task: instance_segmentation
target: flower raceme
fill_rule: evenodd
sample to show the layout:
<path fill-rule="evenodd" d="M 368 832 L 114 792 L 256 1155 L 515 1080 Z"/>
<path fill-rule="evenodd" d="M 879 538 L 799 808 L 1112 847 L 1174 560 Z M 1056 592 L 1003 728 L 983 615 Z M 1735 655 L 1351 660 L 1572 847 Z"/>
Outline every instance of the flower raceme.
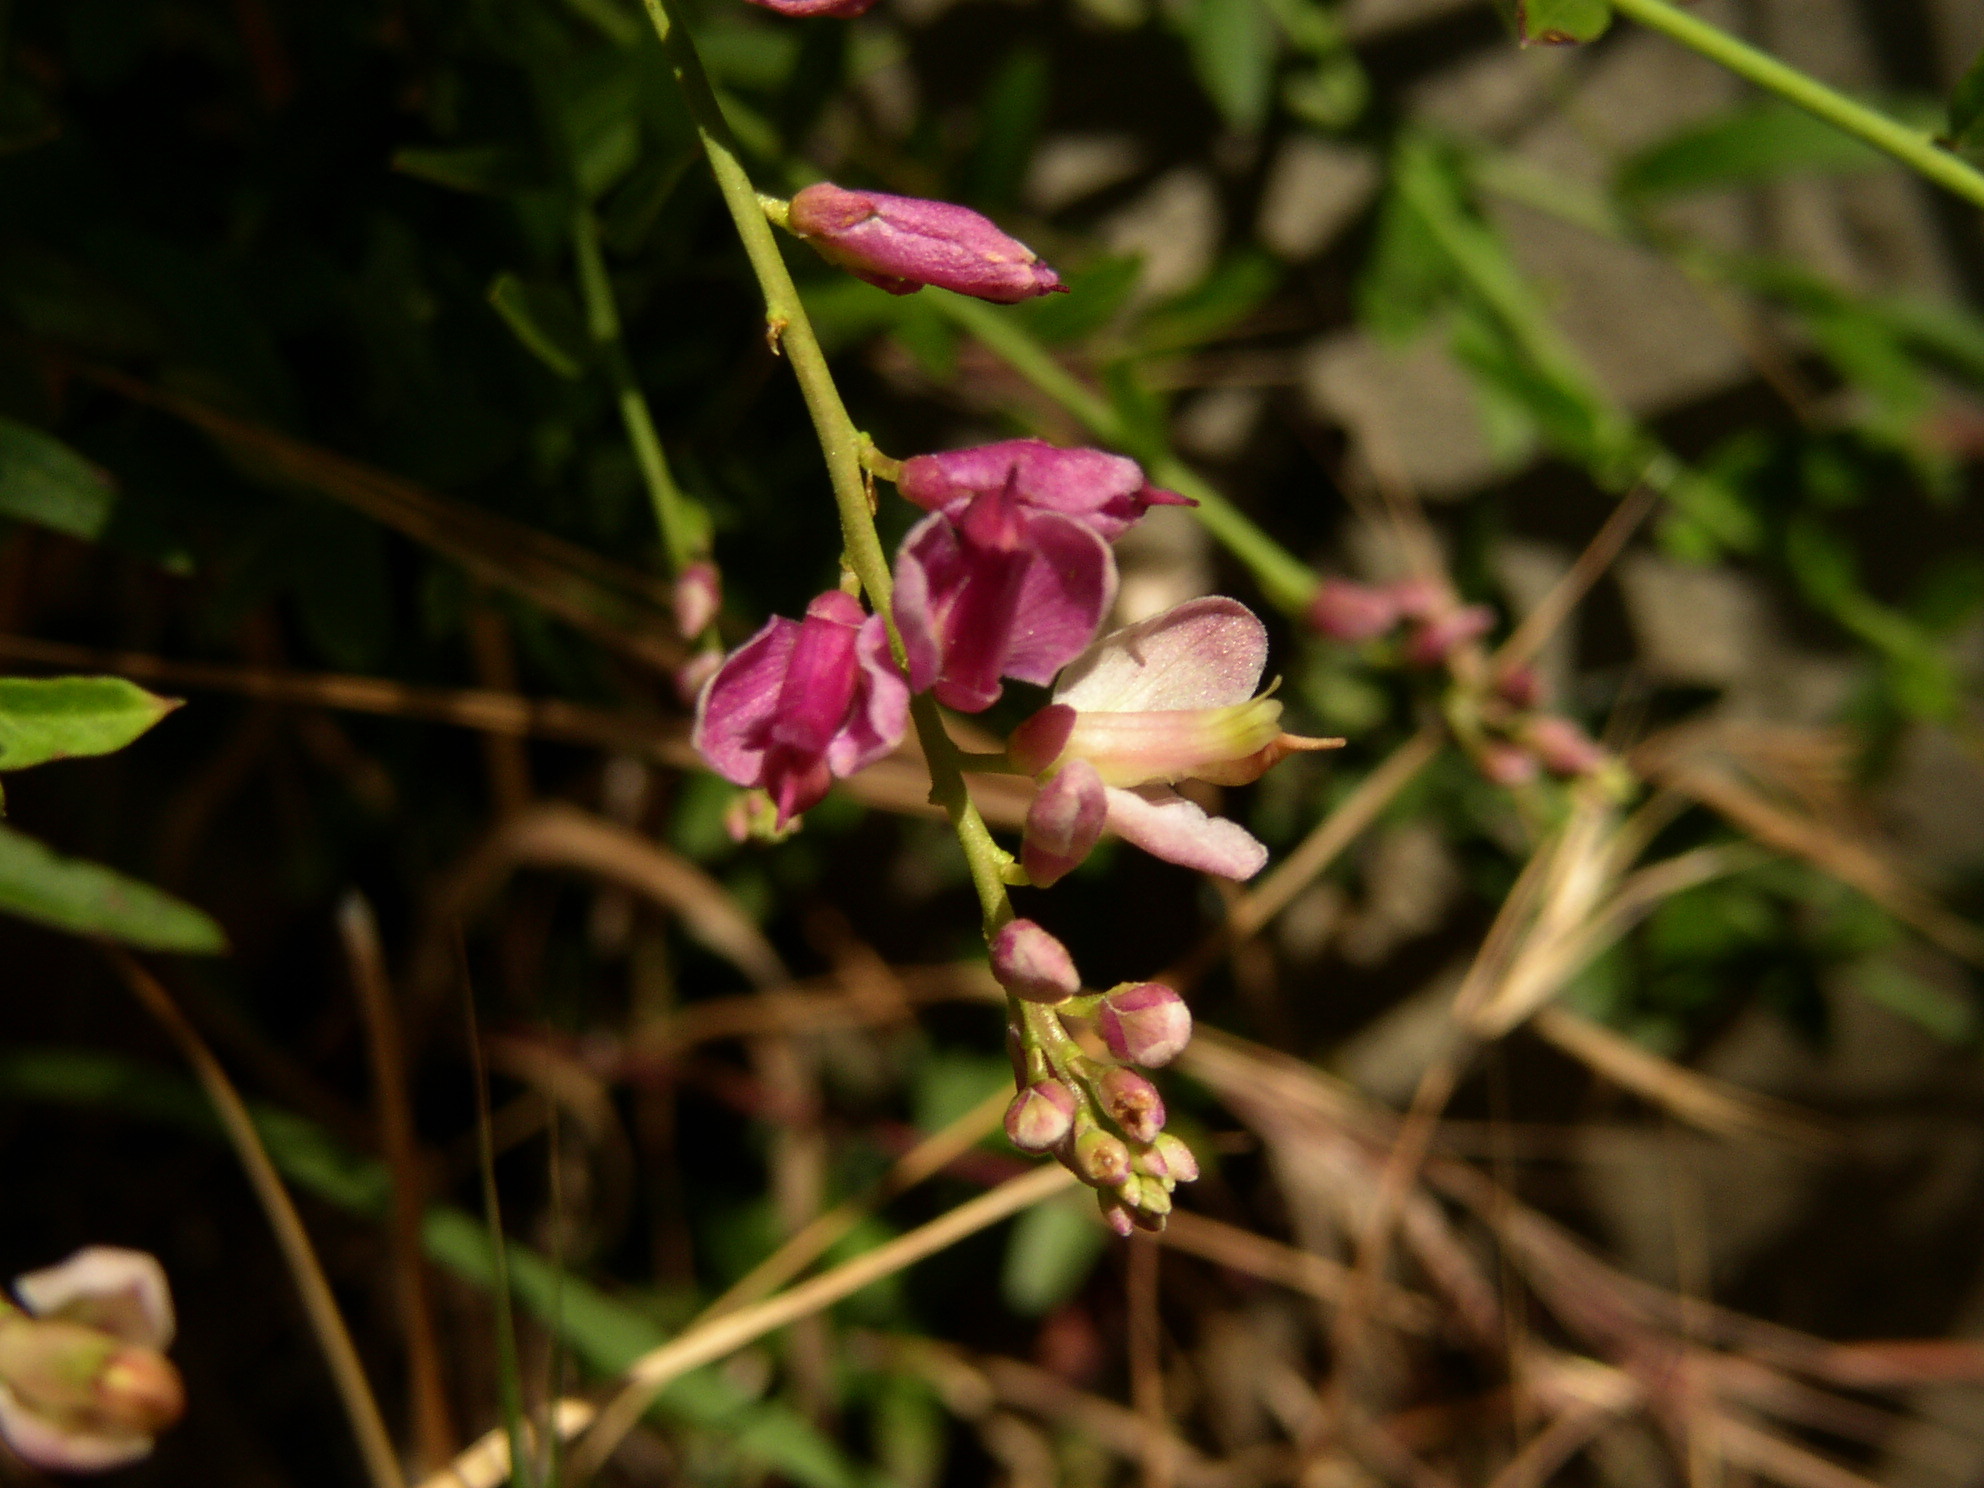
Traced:
<path fill-rule="evenodd" d="M 774 802 L 779 828 L 823 799 L 833 779 L 847 777 L 889 753 L 902 739 L 908 722 L 908 690 L 889 653 L 882 617 L 864 614 L 857 600 L 835 589 L 813 599 L 802 622 L 777 616 L 728 658 L 705 686 L 698 702 L 692 742 L 715 771 L 737 785 L 763 788 Z"/>
<path fill-rule="evenodd" d="M 1016 768 L 1043 781 L 1029 816 L 1021 863 L 1042 887 L 1075 866 L 1093 846 L 1104 826 L 1158 857 L 1233 879 L 1249 878 L 1265 865 L 1267 849 L 1234 821 L 1209 816 L 1172 787 L 1187 778 L 1228 785 L 1249 784 L 1291 752 L 1335 747 L 1342 742 L 1289 736 L 1280 727 L 1281 704 L 1255 693 L 1265 668 L 1268 638 L 1260 620 L 1236 600 L 1214 596 L 1197 599 L 1104 637 L 1062 672 L 1051 703 L 1020 725 L 1008 742 L 1007 757 Z"/>
<path fill-rule="evenodd" d="M 1089 645 L 1113 601 L 1117 574 L 1109 544 L 1154 505 L 1185 503 L 1183 498 L 1151 486 L 1135 462 L 1095 450 L 1058 448 L 1037 440 L 1017 440 L 909 459 L 897 481 L 904 496 L 932 513 L 907 534 L 896 559 L 894 608 L 915 690 L 933 689 L 939 701 L 960 711 L 979 712 L 999 699 L 1004 677 L 1044 686 Z"/>
<path fill-rule="evenodd" d="M 1012 303 L 1065 289 L 1057 274 L 1032 251 L 979 213 L 955 204 L 819 183 L 797 191 L 784 211 L 783 224 L 830 262 L 893 294 L 906 295 L 930 285 L 996 303 Z M 855 13 L 823 9 L 809 13 Z M 803 5 L 813 0 L 788 0 Z"/>
<path fill-rule="evenodd" d="M 56 1266 L 22 1276 L 14 1283 L 20 1309 L 0 1299 L 0 1434 L 27 1462 L 59 1471 L 101 1471 L 132 1463 L 150 1453 L 156 1434 L 176 1422 L 185 1410 L 181 1377 L 163 1354 L 175 1331 L 172 1304 L 163 1271 L 150 1254 L 111 1247 L 89 1247 Z"/>

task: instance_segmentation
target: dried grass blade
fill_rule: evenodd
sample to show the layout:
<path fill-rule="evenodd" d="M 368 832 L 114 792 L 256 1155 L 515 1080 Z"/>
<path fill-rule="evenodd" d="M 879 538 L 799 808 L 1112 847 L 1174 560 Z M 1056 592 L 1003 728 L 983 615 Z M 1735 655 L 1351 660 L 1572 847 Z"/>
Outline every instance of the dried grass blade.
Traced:
<path fill-rule="evenodd" d="M 107 952 L 126 985 L 180 1048 L 210 1100 L 276 1236 L 352 1426 L 363 1461 L 374 1488 L 404 1488 L 405 1482 L 391 1438 L 313 1245 L 242 1100 L 222 1066 L 161 983 L 127 952 L 113 948 Z"/>

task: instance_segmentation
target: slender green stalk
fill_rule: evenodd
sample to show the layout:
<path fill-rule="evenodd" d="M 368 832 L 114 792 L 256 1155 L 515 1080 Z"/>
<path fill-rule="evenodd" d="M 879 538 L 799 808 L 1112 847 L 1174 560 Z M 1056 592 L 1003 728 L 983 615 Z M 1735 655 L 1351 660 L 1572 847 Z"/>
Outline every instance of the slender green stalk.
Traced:
<path fill-rule="evenodd" d="M 859 456 L 860 440 L 834 383 L 824 355 L 778 247 L 757 192 L 739 158 L 738 149 L 689 34 L 673 14 L 673 0 L 644 0 L 645 7 L 697 128 L 702 145 L 765 298 L 768 337 L 775 350 L 782 346 L 791 362 L 821 443 L 839 512 L 847 560 L 877 612 L 883 614 L 893 636 L 896 628 L 889 607 L 891 584 L 887 561 L 874 526 Z"/>
<path fill-rule="evenodd" d="M 1144 450 L 1107 400 L 1080 382 L 1017 322 L 982 303 L 941 290 L 927 290 L 937 307 L 1039 390 L 1076 417 L 1100 441 L 1143 457 L 1153 481 L 1196 500 L 1195 515 L 1208 532 L 1248 568 L 1270 600 L 1285 611 L 1301 612 L 1313 597 L 1317 582 L 1314 572 L 1245 516 L 1197 472 L 1163 450 Z"/>
<path fill-rule="evenodd" d="M 671 573 L 678 573 L 699 556 L 696 535 L 689 522 L 685 498 L 670 472 L 646 398 L 640 387 L 624 345 L 621 322 L 601 250 L 597 219 L 589 206 L 581 205 L 574 213 L 572 236 L 579 284 L 590 337 L 599 350 L 614 385 L 620 416 L 656 515 Z"/>
<path fill-rule="evenodd" d="M 1975 204 L 1984 206 L 1984 174 L 1955 154 L 1936 145 L 1932 138 L 1834 89 L 1736 37 L 1693 16 L 1667 0 L 1611 0 L 1616 10 L 1899 160 L 1923 176 Z"/>
<path fill-rule="evenodd" d="M 875 525 L 861 462 L 863 439 L 851 421 L 773 234 L 766 206 L 745 170 L 691 37 L 673 14 L 673 0 L 644 0 L 765 299 L 768 334 L 788 355 L 816 429 L 835 494 L 847 562 L 884 621 L 900 657 L 901 645 L 890 606 L 892 580 Z M 1013 916 L 1002 875 L 1009 858 L 995 843 L 965 784 L 958 750 L 945 729 L 934 700 L 925 695 L 914 700 L 911 713 L 932 779 L 931 800 L 947 812 L 966 856 L 988 936 Z"/>

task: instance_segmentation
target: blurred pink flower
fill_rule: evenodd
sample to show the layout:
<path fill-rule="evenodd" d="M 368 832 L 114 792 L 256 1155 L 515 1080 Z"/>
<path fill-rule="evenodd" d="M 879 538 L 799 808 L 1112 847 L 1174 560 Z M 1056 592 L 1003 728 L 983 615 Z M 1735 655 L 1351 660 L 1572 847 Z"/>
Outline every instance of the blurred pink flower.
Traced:
<path fill-rule="evenodd" d="M 135 1462 L 151 1452 L 156 1434 L 177 1421 L 184 1411 L 183 1382 L 163 1353 L 174 1335 L 173 1309 L 163 1269 L 149 1253 L 111 1247 L 89 1247 L 56 1266 L 22 1276 L 14 1283 L 23 1311 L 0 1302 L 0 1434 L 28 1462 L 60 1471 L 101 1471 Z"/>
<path fill-rule="evenodd" d="M 888 754 L 907 730 L 908 690 L 889 653 L 886 630 L 879 615 L 865 615 L 856 599 L 835 589 L 819 596 L 809 605 L 803 622 L 776 617 L 727 659 L 705 687 L 699 700 L 691 741 L 716 772 L 737 785 L 766 789 L 776 807 L 779 827 L 823 798 L 834 779 L 847 777 Z"/>

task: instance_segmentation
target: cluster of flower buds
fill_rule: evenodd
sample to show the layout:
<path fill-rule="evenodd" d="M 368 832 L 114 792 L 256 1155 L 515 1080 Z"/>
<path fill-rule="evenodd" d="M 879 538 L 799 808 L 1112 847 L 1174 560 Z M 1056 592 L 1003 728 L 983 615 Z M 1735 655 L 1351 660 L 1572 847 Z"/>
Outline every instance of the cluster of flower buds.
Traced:
<path fill-rule="evenodd" d="M 1008 1040 L 1018 1089 L 1004 1119 L 1008 1138 L 1023 1151 L 1051 1153 L 1096 1192 L 1103 1219 L 1118 1233 L 1163 1228 L 1177 1184 L 1197 1179 L 1199 1167 L 1186 1143 L 1165 1130 L 1166 1110 L 1156 1086 L 1130 1066 L 1161 1067 L 1185 1050 L 1193 1022 L 1182 997 L 1162 983 L 1126 983 L 1102 994 L 1082 996 L 1080 976 L 1065 945 L 1035 922 L 1017 918 L 1000 929 L 991 946 L 992 971 L 1007 991 L 1013 1011 Z M 1093 1028 L 1112 1058 L 1094 1057 L 1080 1046 L 1063 1019 L 1080 1018 Z"/>
<path fill-rule="evenodd" d="M 147 1253 L 109 1247 L 90 1247 L 53 1267 L 19 1277 L 14 1288 L 19 1307 L 0 1299 L 0 1435 L 27 1462 L 57 1471 L 99 1471 L 127 1465 L 149 1454 L 156 1436 L 184 1414 L 184 1388 L 175 1367 L 163 1355 L 174 1333 L 173 1309 L 162 1267 Z"/>
<path fill-rule="evenodd" d="M 1476 761 L 1483 774 L 1496 784 L 1514 788 L 1528 784 L 1546 772 L 1563 780 L 1596 776 L 1613 767 L 1613 757 L 1572 719 L 1543 709 L 1543 688 L 1533 669 L 1518 666 L 1496 677 L 1491 693 L 1475 708 L 1485 736 L 1476 749 Z"/>

